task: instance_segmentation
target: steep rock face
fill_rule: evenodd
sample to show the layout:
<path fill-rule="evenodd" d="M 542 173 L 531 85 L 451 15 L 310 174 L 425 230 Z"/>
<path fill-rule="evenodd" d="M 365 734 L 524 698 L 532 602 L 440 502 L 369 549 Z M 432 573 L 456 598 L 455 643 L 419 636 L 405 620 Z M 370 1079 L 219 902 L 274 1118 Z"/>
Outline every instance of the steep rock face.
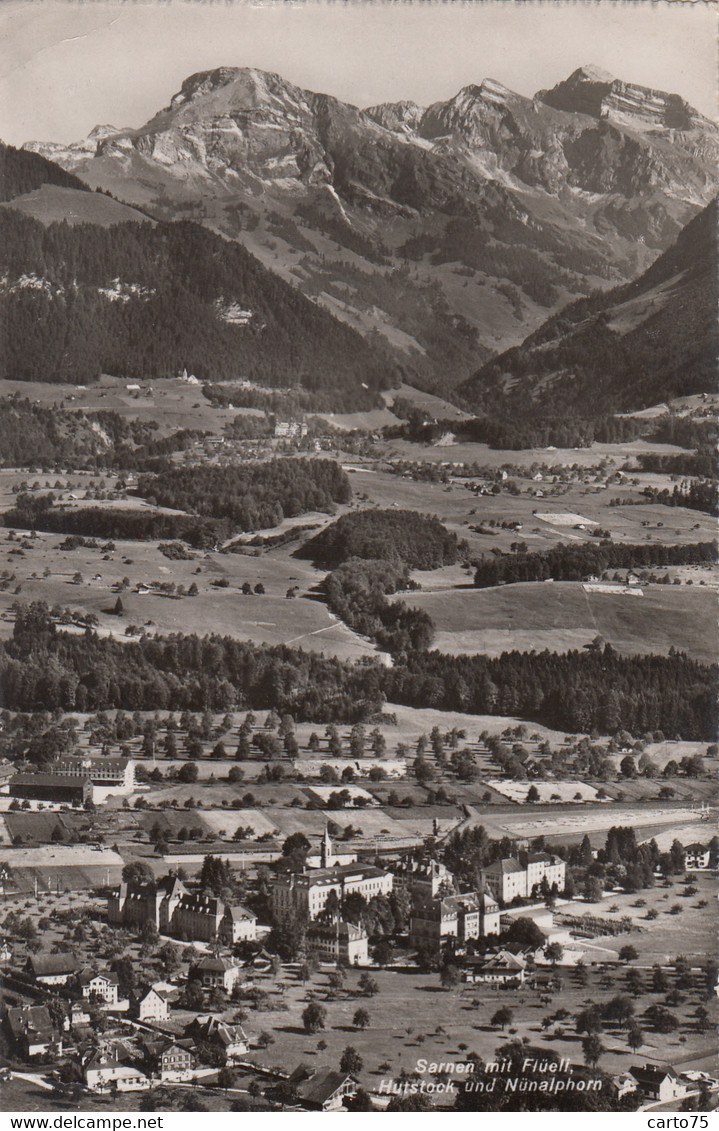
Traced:
<path fill-rule="evenodd" d="M 565 80 L 548 91 L 539 91 L 536 97 L 548 105 L 560 110 L 602 118 L 633 128 L 687 131 L 713 125 L 678 95 L 652 89 L 618 80 L 597 68 L 584 67 L 577 70 Z"/>
<path fill-rule="evenodd" d="M 585 416 L 622 409 L 638 409 L 677 396 L 714 391 L 719 343 L 715 316 L 719 294 L 717 279 L 717 226 L 719 215 L 716 199 L 684 228 L 677 239 L 638 279 L 600 295 L 575 303 L 551 318 L 520 345 L 485 364 L 460 390 L 478 409 L 503 409 L 509 415 L 562 413 Z"/>
<path fill-rule="evenodd" d="M 365 333 L 379 332 L 408 367 L 407 376 L 450 385 L 468 376 L 485 355 L 514 344 L 571 298 L 627 279 L 644 269 L 717 190 L 719 130 L 675 95 L 646 91 L 584 67 L 552 90 L 527 99 L 491 79 L 463 88 L 454 98 L 422 108 L 411 102 L 388 103 L 362 110 L 330 96 L 302 90 L 278 76 L 251 68 L 219 68 L 189 76 L 167 106 L 139 129 L 96 128 L 87 139 L 68 147 L 31 143 L 28 147 L 72 170 L 92 187 L 100 187 L 164 220 L 188 215 L 237 240 L 295 286 Z"/>

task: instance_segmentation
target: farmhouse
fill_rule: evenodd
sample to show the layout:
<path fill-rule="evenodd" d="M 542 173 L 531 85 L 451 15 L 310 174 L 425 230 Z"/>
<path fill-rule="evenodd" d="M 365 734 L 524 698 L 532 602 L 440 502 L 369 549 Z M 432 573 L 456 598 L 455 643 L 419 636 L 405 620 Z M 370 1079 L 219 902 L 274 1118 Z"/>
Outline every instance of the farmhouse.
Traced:
<path fill-rule="evenodd" d="M 83 1065 L 83 1075 L 88 1089 L 100 1091 L 114 1083 L 119 1090 L 140 1090 L 148 1087 L 149 1082 L 145 1074 L 134 1065 L 134 1056 L 132 1051 L 123 1041 L 114 1041 L 110 1044 L 99 1048 L 91 1053 Z"/>
<path fill-rule="evenodd" d="M 335 1111 L 341 1108 L 344 1097 L 355 1094 L 357 1090 L 356 1083 L 350 1074 L 334 1070 L 326 1066 L 316 1067 L 302 1064 L 289 1076 L 289 1083 L 294 1085 L 302 1106 L 310 1110 L 327 1111 Z"/>
<path fill-rule="evenodd" d="M 118 1002 L 119 980 L 115 973 L 106 971 L 98 973 L 89 969 L 79 972 L 78 981 L 83 998 L 101 1000 L 107 1004 L 115 1006 Z"/>
<path fill-rule="evenodd" d="M 673 1068 L 646 1063 L 642 1066 L 632 1066 L 630 1070 L 637 1083 L 639 1089 L 645 1097 L 661 1102 L 665 1102 L 684 1097 L 689 1090 L 689 1086 L 683 1082 Z"/>
<path fill-rule="evenodd" d="M 710 867 L 710 860 L 711 854 L 709 846 L 706 846 L 699 843 L 693 843 L 685 847 L 685 865 L 687 869 L 704 869 Z"/>
<path fill-rule="evenodd" d="M 510 951 L 502 950 L 494 955 L 486 957 L 471 957 L 467 959 L 463 973 L 463 980 L 468 983 L 482 983 L 499 985 L 512 984 L 521 984 L 525 981 L 526 960 L 520 955 L 513 955 Z"/>
<path fill-rule="evenodd" d="M 339 919 L 332 923 L 325 924 L 315 923 L 309 927 L 306 937 L 308 952 L 322 961 L 346 965 L 362 965 L 368 963 L 368 939 L 365 929 Z"/>
<path fill-rule="evenodd" d="M 55 773 L 19 773 L 10 779 L 8 790 L 10 796 L 30 800 L 52 802 L 77 806 L 85 804 L 93 799 L 93 785 L 89 779 L 79 777 L 72 780 Z"/>
<path fill-rule="evenodd" d="M 56 985 L 65 984 L 78 972 L 79 966 L 78 960 L 74 955 L 66 953 L 60 953 L 43 956 L 33 955 L 28 959 L 27 969 L 35 981 L 43 985 Z"/>
<path fill-rule="evenodd" d="M 227 1024 L 211 1014 L 196 1017 L 185 1030 L 186 1034 L 196 1040 L 205 1041 L 218 1047 L 224 1052 L 228 1063 L 245 1055 L 249 1047 L 247 1038 L 240 1024 Z"/>
<path fill-rule="evenodd" d="M 18 1008 L 8 1008 L 6 1019 L 11 1039 L 19 1055 L 24 1059 L 46 1054 L 52 1046 L 58 1046 L 60 1053 L 62 1049 L 62 1038 L 53 1021 L 46 1005 L 26 1005 Z"/>
<path fill-rule="evenodd" d="M 196 979 L 200 980 L 204 988 L 218 988 L 230 993 L 242 975 L 242 969 L 235 961 L 217 956 L 208 956 L 191 967 L 188 976 L 189 980 Z"/>
<path fill-rule="evenodd" d="M 140 1038 L 143 1068 L 149 1077 L 158 1077 L 163 1081 L 180 1081 L 188 1078 L 194 1067 L 194 1057 L 187 1041 L 178 1042 L 164 1036 L 157 1037 L 146 1034 Z"/>

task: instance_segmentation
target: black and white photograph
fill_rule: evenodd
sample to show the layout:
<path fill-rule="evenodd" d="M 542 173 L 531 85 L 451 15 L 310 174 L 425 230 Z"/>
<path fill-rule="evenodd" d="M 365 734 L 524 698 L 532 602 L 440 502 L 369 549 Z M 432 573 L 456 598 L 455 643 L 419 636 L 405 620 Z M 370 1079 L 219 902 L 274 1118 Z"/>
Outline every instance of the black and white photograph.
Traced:
<path fill-rule="evenodd" d="M 719 130 L 716 5 L 658 0 L 5 0 L 0 7 L 0 1128 L 191 1131 L 192 1113 L 208 1113 L 227 1131 L 239 1114 L 533 1113 L 604 1113 L 633 1113 L 639 1127 L 706 1130 L 719 1109 L 719 813 L 717 491 Z"/>

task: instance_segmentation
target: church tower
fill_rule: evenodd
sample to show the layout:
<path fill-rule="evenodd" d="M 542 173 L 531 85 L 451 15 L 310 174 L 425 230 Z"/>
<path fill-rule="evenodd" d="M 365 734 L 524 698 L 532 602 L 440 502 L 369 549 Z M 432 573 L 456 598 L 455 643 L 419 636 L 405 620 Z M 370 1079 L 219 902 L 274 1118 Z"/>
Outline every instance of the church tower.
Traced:
<path fill-rule="evenodd" d="M 320 860 L 320 866 L 323 868 L 331 868 L 334 863 L 334 858 L 332 842 L 329 833 L 327 825 L 326 827 L 321 847 Z"/>

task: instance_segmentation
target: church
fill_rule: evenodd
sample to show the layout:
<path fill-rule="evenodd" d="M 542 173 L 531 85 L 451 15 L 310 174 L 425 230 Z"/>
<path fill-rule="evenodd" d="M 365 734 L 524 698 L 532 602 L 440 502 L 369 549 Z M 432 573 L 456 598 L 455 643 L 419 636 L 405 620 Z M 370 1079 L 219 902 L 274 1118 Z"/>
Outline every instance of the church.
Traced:
<path fill-rule="evenodd" d="M 346 895 L 357 891 L 368 901 L 379 895 L 387 896 L 393 891 L 394 875 L 377 867 L 352 861 L 342 863 L 335 851 L 328 831 L 326 829 L 320 851 L 320 867 L 306 866 L 302 872 L 284 873 L 277 874 L 272 881 L 271 901 L 273 917 L 277 922 L 289 916 L 299 916 L 313 921 L 323 911 L 332 891 L 340 905 Z"/>

